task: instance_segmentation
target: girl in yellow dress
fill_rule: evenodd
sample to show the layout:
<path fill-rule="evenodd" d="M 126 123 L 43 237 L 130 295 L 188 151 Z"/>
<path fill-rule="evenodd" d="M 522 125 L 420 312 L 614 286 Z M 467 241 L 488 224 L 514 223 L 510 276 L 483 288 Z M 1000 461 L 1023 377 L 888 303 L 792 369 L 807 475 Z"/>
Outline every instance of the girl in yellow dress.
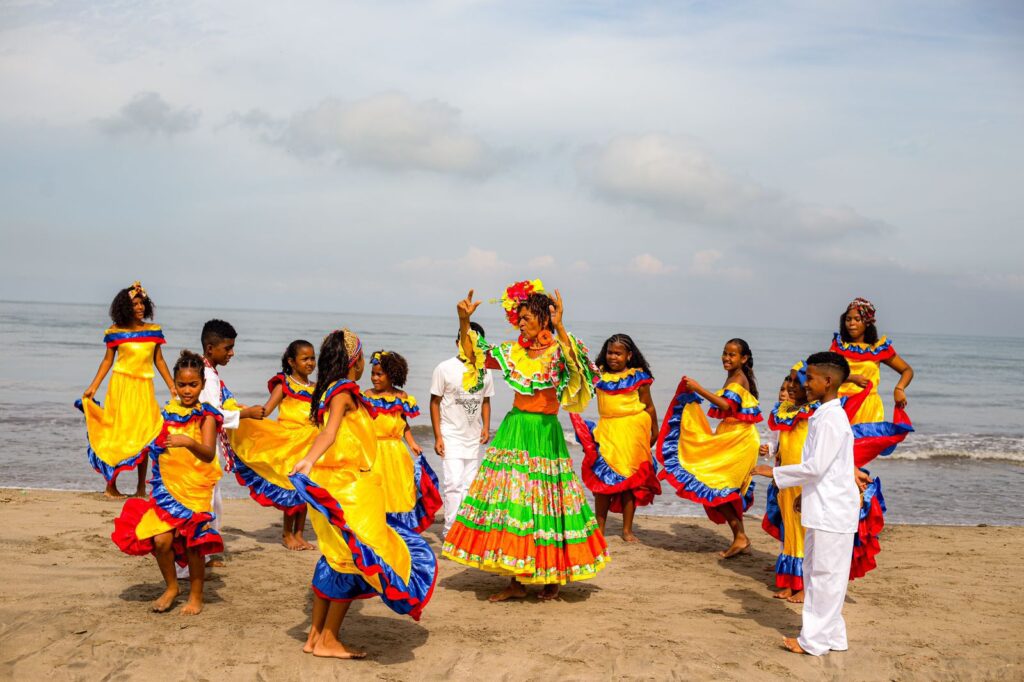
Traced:
<path fill-rule="evenodd" d="M 885 364 L 901 375 L 893 391 L 895 407 L 901 410 L 907 406 L 905 390 L 913 380 L 914 370 L 896 353 L 890 340 L 884 336 L 879 336 L 876 326 L 876 307 L 865 298 L 856 298 L 848 306 L 839 319 L 839 331 L 835 333 L 830 350 L 845 357 L 850 365 L 851 375 L 839 390 L 840 397 L 854 395 L 866 389 L 869 393 L 851 424 L 884 422 L 885 418 L 883 403 L 878 393 L 880 378 L 880 365 Z"/>
<path fill-rule="evenodd" d="M 664 419 L 657 446 L 658 458 L 663 467 L 658 477 L 672 485 L 680 497 L 702 504 L 708 517 L 716 523 L 727 523 L 733 534 L 732 544 L 719 555 L 729 558 L 747 550 L 750 544 L 743 525 L 743 514 L 753 502 L 752 472 L 757 463 L 760 441 L 755 425 L 762 421 L 753 366 L 752 351 L 745 340 L 734 338 L 725 343 L 721 360 L 727 375 L 723 388 L 712 394 L 693 379 L 683 376 Z M 713 404 L 706 415 L 721 420 L 714 432 L 700 407 L 703 398 Z"/>
<path fill-rule="evenodd" d="M 407 420 L 419 416 L 420 411 L 415 398 L 400 389 L 405 383 L 408 372 L 408 364 L 402 356 L 391 351 L 379 350 L 371 356 L 371 370 L 372 392 L 365 392 L 362 397 L 374 415 L 374 428 L 377 439 L 377 451 L 374 471 L 380 474 L 384 485 L 385 507 L 390 523 L 403 524 L 422 534 L 433 523 L 436 512 L 443 506 L 436 475 L 423 456 L 422 449 L 415 440 Z M 409 450 L 415 459 L 410 458 Z"/>
<path fill-rule="evenodd" d="M 113 498 L 125 497 L 116 488 L 117 476 L 123 472 L 138 467 L 138 482 L 134 496 L 145 497 L 146 458 L 143 450 L 160 432 L 162 420 L 153 385 L 154 365 L 174 398 L 174 383 L 161 352 L 165 340 L 160 325 L 145 322 L 153 318 L 154 304 L 138 280 L 133 285 L 118 292 L 111 304 L 109 312 L 113 325 L 104 332 L 106 351 L 94 378 L 76 405 L 85 415 L 87 434 L 87 452 L 90 463 L 106 480 L 105 496 Z M 94 397 L 107 373 L 113 368 L 103 407 Z"/>
<path fill-rule="evenodd" d="M 268 381 L 269 398 L 263 407 L 265 417 L 278 408 L 278 420 L 241 420 L 237 429 L 228 431 L 236 480 L 249 489 L 250 497 L 264 506 L 277 508 L 283 512 L 282 544 L 291 550 L 303 550 L 315 548 L 303 538 L 307 509 L 306 503 L 292 485 L 288 477 L 297 461 L 307 454 L 318 432 L 310 420 L 311 399 L 315 385 L 309 378 L 316 368 L 315 350 L 308 341 L 297 339 L 289 344 L 282 357 L 282 370 Z"/>
<path fill-rule="evenodd" d="M 152 611 L 163 612 L 170 609 L 178 595 L 178 583 L 174 564 L 189 565 L 190 593 L 182 614 L 196 615 L 203 609 L 204 556 L 223 551 L 221 535 L 213 527 L 212 497 L 214 486 L 223 474 L 216 455 L 217 433 L 223 418 L 216 408 L 198 401 L 204 382 L 204 365 L 202 356 L 184 350 L 174 366 L 174 379 L 177 396 L 165 405 L 161 431 L 147 449 L 148 456 L 153 460 L 151 497 L 145 500 L 136 498 L 126 500 L 120 516 L 114 520 L 112 539 L 123 552 L 133 555 L 153 554 L 166 584 L 166 590 L 152 605 Z"/>
<path fill-rule="evenodd" d="M 650 450 L 658 438 L 657 416 L 650 392 L 653 377 L 647 362 L 631 338 L 625 334 L 616 334 L 606 340 L 595 362 L 601 373 L 596 389 L 600 421 L 595 428 L 579 414 L 569 415 L 584 453 L 581 471 L 583 482 L 594 493 L 596 515 L 601 530 L 604 534 L 608 511 L 623 514 L 622 538 L 628 542 L 637 542 L 632 527 L 636 507 L 650 505 L 655 495 L 661 494 L 661 487 L 656 475 L 656 464 Z"/>
<path fill-rule="evenodd" d="M 365 366 L 361 343 L 353 333 L 344 329 L 332 332 L 324 340 L 318 355 L 318 381 L 312 397 L 311 418 L 321 428 L 307 455 L 295 465 L 291 479 L 295 488 L 312 508 L 311 520 L 323 555 L 315 568 L 312 583 L 314 598 L 310 632 L 303 650 L 318 656 L 342 658 L 363 658 L 366 654 L 340 643 L 339 631 L 352 600 L 377 596 L 394 611 L 418 619 L 432 594 L 437 574 L 437 559 L 424 539 L 408 527 L 387 524 L 382 477 L 371 469 L 377 452 L 372 415 L 361 398 L 357 383 Z"/>

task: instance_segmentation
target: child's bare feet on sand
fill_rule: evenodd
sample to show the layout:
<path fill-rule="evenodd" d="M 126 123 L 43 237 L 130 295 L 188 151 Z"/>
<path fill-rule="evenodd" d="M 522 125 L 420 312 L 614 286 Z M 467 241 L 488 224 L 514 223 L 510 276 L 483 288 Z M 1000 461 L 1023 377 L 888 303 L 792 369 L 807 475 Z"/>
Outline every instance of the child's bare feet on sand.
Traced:
<path fill-rule="evenodd" d="M 538 599 L 542 601 L 549 601 L 558 599 L 560 586 L 557 584 L 547 584 L 538 594 Z"/>
<path fill-rule="evenodd" d="M 282 537 L 282 544 L 290 550 L 296 551 L 304 549 L 303 544 L 291 533 L 285 533 Z"/>
<path fill-rule="evenodd" d="M 787 587 L 782 589 L 774 594 L 773 597 L 777 599 L 789 599 L 793 594 L 792 589 Z"/>
<path fill-rule="evenodd" d="M 624 541 L 629 543 L 633 543 L 638 542 L 638 538 L 630 531 L 623 531 L 622 536 L 621 536 Z"/>
<path fill-rule="evenodd" d="M 211 558 L 206 561 L 205 566 L 208 567 L 224 567 L 225 565 L 224 561 L 218 558 Z"/>
<path fill-rule="evenodd" d="M 162 595 L 152 603 L 152 611 L 158 613 L 166 612 L 172 608 L 179 593 L 177 586 L 172 587 L 168 587 Z"/>
<path fill-rule="evenodd" d="M 793 603 L 804 603 L 804 593 L 802 590 L 794 593 L 787 599 L 788 602 Z"/>
<path fill-rule="evenodd" d="M 198 597 L 190 596 L 188 601 L 181 611 L 182 615 L 197 615 L 202 612 L 204 604 L 202 597 Z"/>
<path fill-rule="evenodd" d="M 527 593 L 524 587 L 521 584 L 517 583 L 512 583 L 503 590 L 490 596 L 487 600 L 493 603 L 500 602 L 512 599 L 521 599 L 526 597 Z"/>
<path fill-rule="evenodd" d="M 727 550 L 719 553 L 720 557 L 728 559 L 743 553 L 749 550 L 750 544 L 749 540 L 746 536 L 741 536 L 736 538 Z"/>
<path fill-rule="evenodd" d="M 802 654 L 806 654 L 806 653 L 799 644 L 796 638 L 784 637 L 783 640 L 782 647 L 793 653 Z"/>
<path fill-rule="evenodd" d="M 123 499 L 127 496 L 119 492 L 114 483 L 109 483 L 106 487 L 104 491 L 104 496 L 108 498 L 115 499 Z"/>
<path fill-rule="evenodd" d="M 331 637 L 321 636 L 314 645 L 312 649 L 312 655 L 320 657 L 332 657 L 342 659 L 362 659 L 366 657 L 366 652 L 348 648 L 339 641 Z"/>
<path fill-rule="evenodd" d="M 300 546 L 299 549 L 304 550 L 310 550 L 315 549 L 314 545 L 305 540 L 301 532 L 293 534 Z"/>

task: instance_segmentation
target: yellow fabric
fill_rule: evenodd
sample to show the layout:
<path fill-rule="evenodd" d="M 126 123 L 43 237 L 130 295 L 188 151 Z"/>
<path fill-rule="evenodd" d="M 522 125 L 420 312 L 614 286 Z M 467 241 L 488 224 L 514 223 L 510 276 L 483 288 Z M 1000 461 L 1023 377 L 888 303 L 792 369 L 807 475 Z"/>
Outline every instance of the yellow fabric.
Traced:
<path fill-rule="evenodd" d="M 586 408 L 595 393 L 595 389 L 592 381 L 593 375 L 584 365 L 585 362 L 589 363 L 589 359 L 579 357 L 576 347 L 577 341 L 570 334 L 570 343 L 567 347 L 559 340 L 557 344 L 560 349 L 565 360 L 568 371 L 568 383 L 559 396 L 562 408 L 571 413 L 582 413 Z"/>
<path fill-rule="evenodd" d="M 278 406 L 278 420 L 258 420 L 246 419 L 240 420 L 238 428 L 226 432 L 236 455 L 259 476 L 273 484 L 288 490 L 294 489 L 288 477 L 297 462 L 307 454 L 318 433 L 317 429 L 310 421 L 310 403 L 286 395 Z M 306 388 L 287 378 L 293 389 Z"/>
<path fill-rule="evenodd" d="M 390 513 L 411 511 L 415 505 L 416 498 L 414 466 L 408 450 L 402 439 L 406 425 L 401 412 L 378 412 L 373 422 L 375 434 L 377 438 L 376 459 L 371 470 L 380 475 L 383 487 L 385 511 Z"/>
<path fill-rule="evenodd" d="M 650 445 L 651 420 L 644 404 L 639 398 L 639 391 L 634 390 L 623 393 L 607 393 L 598 389 L 597 394 L 600 419 L 594 431 L 595 440 L 600 444 L 601 455 L 615 472 L 626 477 L 633 475 L 642 464 L 651 460 Z M 602 373 L 601 381 L 614 382 L 636 372 L 632 369 L 618 373 Z"/>
<path fill-rule="evenodd" d="M 359 541 L 368 546 L 405 581 L 409 580 L 412 559 L 407 547 L 398 534 L 386 524 L 383 485 L 380 474 L 365 470 L 371 466 L 376 456 L 376 442 L 373 420 L 361 404 L 358 409 L 345 416 L 338 430 L 334 443 L 313 467 L 309 475 L 310 479 L 327 490 L 342 507 L 347 523 Z M 310 516 L 323 555 L 334 570 L 341 573 L 360 573 L 354 562 L 352 553 L 337 527 L 333 526 L 323 515 L 314 511 Z M 383 590 L 378 577 L 362 576 L 378 591 Z M 324 417 L 324 424 L 329 420 L 329 411 Z"/>
<path fill-rule="evenodd" d="M 172 447 L 159 454 L 158 462 L 160 476 L 164 486 L 174 499 L 193 512 L 211 512 L 213 490 L 223 473 L 216 456 L 212 462 L 203 462 L 186 448 Z M 172 527 L 158 518 L 152 509 L 145 514 L 136 530 L 137 538 L 144 539 L 168 531 Z M 183 424 L 177 424 L 171 421 L 167 421 L 167 433 L 186 435 L 198 442 L 202 442 L 201 425 L 203 420 L 196 420 Z M 192 410 L 182 406 L 176 400 L 164 407 L 169 413 L 186 414 Z"/>
<path fill-rule="evenodd" d="M 730 419 L 721 421 L 715 431 L 711 430 L 709 422 L 698 402 L 686 404 L 682 414 L 678 457 L 682 466 L 703 484 L 713 489 L 736 488 L 744 495 L 752 481 L 752 473 L 757 461 L 760 441 L 755 425 Z"/>
<path fill-rule="evenodd" d="M 795 500 L 802 489 L 798 486 L 779 490 L 777 499 L 784 525 L 782 554 L 802 558 L 804 554 L 804 530 L 801 523 L 801 514 L 795 508 Z M 782 466 L 802 463 L 802 450 L 808 434 L 809 424 L 808 419 L 799 419 L 794 422 L 793 430 L 779 432 L 779 453 Z"/>
<path fill-rule="evenodd" d="M 880 376 L 880 362 L 870 360 L 856 361 L 847 358 L 850 366 L 851 374 L 858 374 L 868 379 L 872 384 L 869 394 L 851 421 L 851 424 L 881 422 L 885 420 L 883 403 L 878 391 Z M 840 387 L 839 396 L 846 396 L 859 394 L 863 389 L 852 383 L 845 383 Z"/>
<path fill-rule="evenodd" d="M 759 400 L 744 387 L 737 383 L 729 383 L 723 388 L 716 391 L 716 395 L 720 396 L 724 396 L 727 391 L 734 393 L 741 398 L 741 408 L 754 408 L 759 407 Z"/>
<path fill-rule="evenodd" d="M 154 355 L 157 344 L 150 341 L 127 341 L 116 346 L 116 354 L 112 372 L 124 374 L 139 378 L 151 379 L 155 376 L 154 363 Z M 107 329 L 104 334 L 150 331 L 159 331 L 161 326 L 153 324 L 146 324 L 140 329 L 124 329 L 113 327 Z"/>
<path fill-rule="evenodd" d="M 102 408 L 91 400 L 82 400 L 89 444 L 99 459 L 112 467 L 136 455 L 159 434 L 162 424 L 160 409 L 156 399 L 152 379 L 115 371 L 111 377 Z M 119 357 L 127 346 L 139 344 L 121 344 L 117 353 Z M 152 355 L 148 361 L 152 367 Z"/>

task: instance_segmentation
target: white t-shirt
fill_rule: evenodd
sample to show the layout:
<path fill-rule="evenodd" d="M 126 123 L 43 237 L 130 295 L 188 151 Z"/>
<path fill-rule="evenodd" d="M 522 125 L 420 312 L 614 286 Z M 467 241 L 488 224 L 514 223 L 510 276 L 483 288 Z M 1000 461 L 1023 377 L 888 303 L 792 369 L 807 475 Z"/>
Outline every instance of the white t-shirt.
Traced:
<path fill-rule="evenodd" d="M 461 388 L 465 367 L 457 356 L 438 364 L 433 373 L 430 390 L 431 394 L 441 398 L 440 409 L 440 428 L 445 447 L 445 457 L 456 459 L 472 459 L 478 457 L 482 427 L 482 407 L 483 399 L 494 395 L 494 387 L 490 371 L 485 371 L 483 388 L 478 392 L 470 393 Z"/>

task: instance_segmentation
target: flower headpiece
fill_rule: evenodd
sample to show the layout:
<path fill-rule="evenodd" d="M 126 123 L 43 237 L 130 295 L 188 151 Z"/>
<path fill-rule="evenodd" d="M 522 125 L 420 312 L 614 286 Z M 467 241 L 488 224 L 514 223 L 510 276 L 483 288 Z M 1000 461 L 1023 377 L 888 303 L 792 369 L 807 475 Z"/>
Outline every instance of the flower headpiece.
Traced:
<path fill-rule="evenodd" d="M 540 279 L 533 279 L 516 282 L 506 288 L 500 300 L 492 298 L 491 303 L 501 303 L 507 319 L 512 326 L 518 327 L 519 321 L 518 308 L 534 293 L 546 293 Z"/>
<path fill-rule="evenodd" d="M 871 325 L 875 324 L 876 307 L 870 301 L 862 297 L 858 297 L 851 301 L 847 309 L 856 308 L 860 315 L 865 325 Z"/>
<path fill-rule="evenodd" d="M 142 286 L 140 281 L 136 280 L 131 286 L 128 291 L 130 298 L 136 298 L 134 297 L 139 296 L 145 299 L 149 299 L 148 295 L 146 291 Z"/>

